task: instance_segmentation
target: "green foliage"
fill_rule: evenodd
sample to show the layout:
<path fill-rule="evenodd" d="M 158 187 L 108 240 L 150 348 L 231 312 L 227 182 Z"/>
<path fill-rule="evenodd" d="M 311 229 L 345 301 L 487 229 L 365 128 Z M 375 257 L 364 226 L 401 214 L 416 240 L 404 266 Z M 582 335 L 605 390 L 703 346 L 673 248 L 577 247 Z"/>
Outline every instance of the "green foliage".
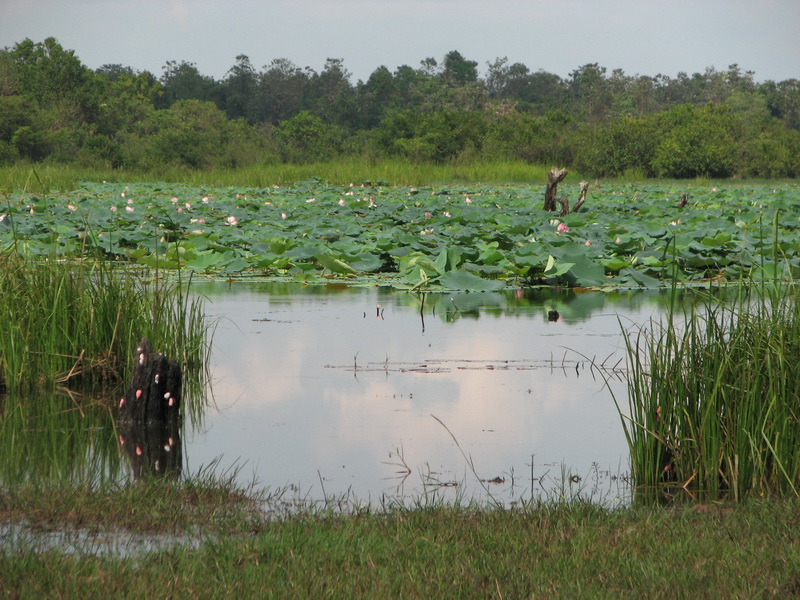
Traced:
<path fill-rule="evenodd" d="M 708 105 L 700 108 L 687 105 L 674 108 L 659 115 L 656 119 L 657 127 L 663 132 L 660 141 L 655 150 L 651 165 L 654 173 L 660 177 L 685 178 L 698 176 L 713 177 L 728 177 L 734 173 L 737 162 L 736 141 L 731 133 L 735 120 L 730 111 L 718 106 Z"/>
<path fill-rule="evenodd" d="M 440 60 L 425 58 L 416 69 L 403 64 L 392 73 L 385 67 L 376 68 L 367 81 L 354 83 L 342 60 L 329 57 L 320 73 L 280 57 L 258 71 L 242 54 L 221 81 L 201 74 L 193 62 L 168 61 L 160 78 L 123 65 L 107 64 L 92 72 L 52 37 L 39 44 L 28 39 L 0 52 L 0 139 L 4 163 L 22 160 L 161 170 L 173 165 L 195 168 L 221 168 L 287 161 L 305 164 L 351 153 L 369 161 L 396 157 L 421 163 L 466 165 L 480 161 L 521 160 L 543 165 L 559 164 L 597 176 L 633 173 L 663 177 L 796 177 L 796 142 L 800 97 L 797 79 L 756 85 L 752 74 L 732 64 L 728 70 L 654 77 L 632 76 L 590 62 L 574 70 L 567 79 L 500 58 L 490 64 L 485 79 L 479 76 L 477 64 L 453 49 Z M 188 120 L 199 126 L 195 132 L 178 118 L 188 101 L 213 104 L 224 118 L 207 108 L 209 122 L 198 123 L 199 107 L 191 108 Z"/>
<path fill-rule="evenodd" d="M 406 158 L 414 161 L 439 163 L 457 158 L 463 153 L 471 151 L 480 151 L 486 131 L 486 124 L 479 113 L 468 111 L 440 111 L 425 113 L 407 111 L 394 114 L 383 123 L 377 138 L 378 146 L 391 155 Z"/>
<path fill-rule="evenodd" d="M 314 115 L 308 111 L 304 111 L 281 123 L 275 133 L 277 139 L 280 143 L 280 156 L 286 162 L 295 162 L 300 163 L 329 160 L 334 157 L 340 152 L 343 141 L 343 133 L 340 128 L 326 123 L 319 117 Z"/>
<path fill-rule="evenodd" d="M 166 165 L 178 165 L 196 168 L 207 168 L 213 166 L 237 166 L 243 157 L 235 150 L 250 151 L 255 150 L 255 132 L 249 129 L 243 121 L 230 121 L 214 103 L 197 100 L 182 100 L 176 102 L 168 109 L 153 112 L 138 124 L 122 150 L 125 164 L 154 169 L 162 168 Z"/>

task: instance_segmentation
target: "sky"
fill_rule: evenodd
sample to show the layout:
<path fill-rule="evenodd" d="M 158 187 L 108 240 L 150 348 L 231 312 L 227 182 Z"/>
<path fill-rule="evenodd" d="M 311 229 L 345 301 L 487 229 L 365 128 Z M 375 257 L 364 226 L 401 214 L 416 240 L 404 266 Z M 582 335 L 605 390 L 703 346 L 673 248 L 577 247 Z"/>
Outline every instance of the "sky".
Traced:
<path fill-rule="evenodd" d="M 800 79 L 800 0 L 222 0 L 0 0 L 0 47 L 10 47 L 28 37 L 37 43 L 54 36 L 64 48 L 72 50 L 92 70 L 106 64 L 119 64 L 161 75 L 168 60 L 194 62 L 201 73 L 221 80 L 243 53 L 258 71 L 276 58 L 287 58 L 298 66 L 321 72 L 328 58 L 342 59 L 354 82 L 367 79 L 377 67 L 419 66 L 429 56 L 440 62 L 452 49 L 477 62 L 481 76 L 498 57 L 525 64 L 532 72 L 541 69 L 565 78 L 580 66 L 595 62 L 609 71 L 620 68 L 629 76 L 704 72 L 708 66 L 723 71 L 735 63 L 743 70 L 755 72 L 755 81 Z"/>

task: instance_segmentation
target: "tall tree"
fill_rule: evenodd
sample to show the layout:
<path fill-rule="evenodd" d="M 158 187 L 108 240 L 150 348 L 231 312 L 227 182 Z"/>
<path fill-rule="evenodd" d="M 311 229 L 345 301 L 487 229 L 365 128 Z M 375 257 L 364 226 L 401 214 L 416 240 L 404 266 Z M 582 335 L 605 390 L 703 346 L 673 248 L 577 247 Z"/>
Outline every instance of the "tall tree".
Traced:
<path fill-rule="evenodd" d="M 461 86 L 478 81 L 477 62 L 468 60 L 461 55 L 458 51 L 453 50 L 445 55 L 443 63 L 442 79 L 449 85 Z"/>
<path fill-rule="evenodd" d="M 179 62 L 173 61 L 166 61 L 161 78 L 163 94 L 159 100 L 159 108 L 167 108 L 179 100 L 194 99 L 205 101 L 213 101 L 219 106 L 224 103 L 222 99 L 221 86 L 211 77 L 200 74 L 195 63 L 184 61 Z"/>
<path fill-rule="evenodd" d="M 225 109 L 229 118 L 244 118 L 251 123 L 257 121 L 257 114 L 255 109 L 256 93 L 258 82 L 257 74 L 247 55 L 241 54 L 236 57 L 236 63 L 228 72 L 222 83 L 225 99 Z"/>

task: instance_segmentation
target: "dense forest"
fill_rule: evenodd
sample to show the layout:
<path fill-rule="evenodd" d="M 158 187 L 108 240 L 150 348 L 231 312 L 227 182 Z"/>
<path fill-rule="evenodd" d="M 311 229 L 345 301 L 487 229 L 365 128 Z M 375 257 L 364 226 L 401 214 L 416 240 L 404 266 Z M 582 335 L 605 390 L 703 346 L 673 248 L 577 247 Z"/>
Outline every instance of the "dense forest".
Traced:
<path fill-rule="evenodd" d="M 28 39 L 0 51 L 0 165 L 28 161 L 157 171 L 166 165 L 203 169 L 323 161 L 346 155 L 372 160 L 396 158 L 425 163 L 470 163 L 475 161 L 514 160 L 568 166 L 590 176 L 630 175 L 681 178 L 698 176 L 775 178 L 800 176 L 800 79 L 757 82 L 754 73 L 732 64 L 725 72 L 709 67 L 704 73 L 646 76 L 608 70 L 596 63 L 579 66 L 565 78 L 500 58 L 487 65 L 482 78 L 477 64 L 453 50 L 440 60 L 425 58 L 418 67 L 376 68 L 367 80 L 354 82 L 341 59 L 328 59 L 320 73 L 280 57 L 258 70 L 241 54 L 221 81 L 202 74 L 192 62 L 167 61 L 160 76 L 125 65 L 107 64 L 94 71 L 52 37 L 38 43 Z"/>

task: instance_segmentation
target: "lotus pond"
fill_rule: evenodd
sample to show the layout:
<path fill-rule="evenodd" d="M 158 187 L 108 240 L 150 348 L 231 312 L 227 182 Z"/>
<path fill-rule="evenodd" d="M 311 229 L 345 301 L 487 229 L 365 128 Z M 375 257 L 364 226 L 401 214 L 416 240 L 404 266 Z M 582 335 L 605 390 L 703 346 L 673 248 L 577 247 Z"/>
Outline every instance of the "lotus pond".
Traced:
<path fill-rule="evenodd" d="M 342 188 L 311 180 L 288 188 L 225 189 L 166 184 L 85 184 L 76 192 L 8 195 L 0 223 L 2 247 L 30 256 L 99 257 L 154 269 L 196 273 L 193 292 L 206 298 L 207 319 L 215 322 L 210 384 L 186 419 L 182 433 L 146 443 L 158 452 L 149 457 L 137 442 L 122 452 L 109 400 L 87 413 L 70 393 L 29 405 L 35 414 L 6 410 L 0 469 L 4 482 L 44 479 L 96 480 L 133 478 L 148 469 L 196 472 L 211 469 L 307 499 L 353 498 L 370 504 L 427 497 L 488 498 L 507 504 L 539 495 L 582 495 L 611 502 L 626 501 L 627 446 L 613 397 L 625 396 L 623 330 L 660 317 L 671 295 L 662 289 L 666 279 L 702 284 L 709 280 L 764 279 L 793 273 L 799 260 L 797 184 L 708 186 L 700 184 L 594 185 L 584 211 L 561 218 L 541 210 L 542 186 L 399 188 L 365 182 Z M 565 185 L 560 193 L 573 194 L 575 186 Z M 689 193 L 685 207 L 675 203 Z"/>
<path fill-rule="evenodd" d="M 5 248 L 14 247 L 29 255 L 94 255 L 151 266 L 227 276 L 266 275 L 310 281 L 324 277 L 344 277 L 354 281 L 367 276 L 398 288 L 424 286 L 461 290 L 495 290 L 511 284 L 543 283 L 576 286 L 657 286 L 665 278 L 693 281 L 709 278 L 766 277 L 798 267 L 800 186 L 795 183 L 710 185 L 701 183 L 594 184 L 582 211 L 560 218 L 541 209 L 544 185 L 401 187 L 366 182 L 340 188 L 312 179 L 289 187 L 249 188 L 219 188 L 173 184 L 130 184 L 86 183 L 73 192 L 38 195 L 20 192 L 7 197 L 0 220 L 0 240 Z M 577 198 L 577 184 L 566 182 L 558 192 Z"/>

